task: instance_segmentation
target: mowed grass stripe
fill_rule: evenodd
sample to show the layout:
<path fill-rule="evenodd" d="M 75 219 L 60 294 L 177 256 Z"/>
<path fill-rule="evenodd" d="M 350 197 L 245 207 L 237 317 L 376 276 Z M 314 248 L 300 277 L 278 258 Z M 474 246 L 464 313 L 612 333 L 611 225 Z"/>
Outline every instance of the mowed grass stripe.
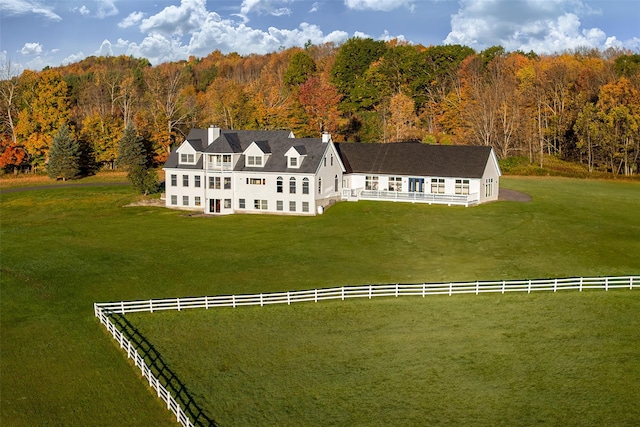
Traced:
<path fill-rule="evenodd" d="M 201 407 L 223 425 L 533 425 L 637 425 L 640 420 L 636 399 L 640 390 L 640 301 L 638 291 L 619 290 L 528 294 L 409 297 L 313 303 L 282 306 L 197 310 L 128 315 L 193 393 Z"/>
<path fill-rule="evenodd" d="M 338 203 L 321 216 L 311 218 L 247 215 L 220 217 L 188 217 L 182 212 L 162 208 L 124 207 L 137 198 L 130 186 L 67 188 L 0 194 L 0 352 L 0 424 L 16 426 L 49 425 L 172 425 L 173 419 L 123 359 L 123 355 L 93 317 L 93 302 L 226 294 L 244 294 L 374 283 L 404 283 L 637 274 L 640 269 L 640 183 L 585 180 L 505 178 L 502 185 L 532 195 L 531 203 L 498 202 L 471 208 L 372 202 Z"/>

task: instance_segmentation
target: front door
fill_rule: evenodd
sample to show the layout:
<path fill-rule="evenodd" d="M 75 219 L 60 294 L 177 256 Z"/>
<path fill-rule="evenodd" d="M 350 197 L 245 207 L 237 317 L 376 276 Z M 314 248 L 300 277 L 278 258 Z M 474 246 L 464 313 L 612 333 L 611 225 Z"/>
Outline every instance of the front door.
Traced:
<path fill-rule="evenodd" d="M 409 192 L 417 192 L 421 193 L 424 192 L 424 178 L 409 178 L 408 182 L 409 184 Z"/>
<path fill-rule="evenodd" d="M 220 199 L 210 199 L 210 213 L 220 213 L 220 209 L 221 201 Z"/>

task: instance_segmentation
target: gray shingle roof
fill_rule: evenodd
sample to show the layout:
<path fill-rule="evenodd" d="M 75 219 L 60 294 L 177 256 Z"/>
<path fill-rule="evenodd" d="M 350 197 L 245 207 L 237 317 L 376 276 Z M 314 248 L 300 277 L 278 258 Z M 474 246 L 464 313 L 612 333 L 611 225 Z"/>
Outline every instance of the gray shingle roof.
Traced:
<path fill-rule="evenodd" d="M 347 173 L 391 174 L 404 175 L 447 177 L 478 178 L 482 177 L 492 149 L 484 146 L 458 146 L 430 145 L 411 142 L 405 143 L 335 143 Z"/>
<path fill-rule="evenodd" d="M 253 141 L 266 153 L 269 153 L 268 159 L 263 167 L 253 167 L 246 166 L 242 158 L 235 167 L 235 171 L 253 171 L 293 173 L 315 173 L 326 150 L 327 144 L 322 142 L 322 138 L 289 138 L 291 131 L 235 131 L 223 130 L 218 138 L 208 145 L 202 142 L 207 140 L 207 129 L 192 129 L 187 138 L 188 143 L 195 147 L 200 146 L 198 151 L 208 153 L 243 153 Z M 187 166 L 179 163 L 179 158 L 174 148 L 165 164 L 164 168 L 202 169 L 202 159 L 194 166 Z M 287 160 L 285 154 L 291 147 L 295 147 L 299 154 L 307 154 L 299 168 L 288 168 Z"/>

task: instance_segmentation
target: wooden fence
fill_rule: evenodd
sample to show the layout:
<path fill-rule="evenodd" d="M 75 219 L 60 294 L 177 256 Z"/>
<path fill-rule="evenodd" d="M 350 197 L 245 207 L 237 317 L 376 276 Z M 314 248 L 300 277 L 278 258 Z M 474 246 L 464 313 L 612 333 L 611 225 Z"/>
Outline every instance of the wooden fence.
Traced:
<path fill-rule="evenodd" d="M 640 276 L 619 276 L 615 277 L 570 278 L 480 282 L 460 282 L 428 284 L 388 284 L 338 287 L 297 291 L 219 296 L 208 296 L 99 303 L 95 303 L 96 317 L 99 309 L 121 314 L 136 312 L 152 312 L 166 310 L 178 310 L 199 308 L 234 307 L 251 305 L 288 304 L 303 302 L 314 302 L 337 299 L 385 297 L 441 295 L 493 293 L 547 291 L 598 289 L 632 288 L 640 286 Z"/>
<path fill-rule="evenodd" d="M 494 293 L 573 290 L 626 288 L 631 289 L 640 287 L 640 276 L 618 276 L 614 277 L 569 278 L 482 282 L 466 282 L 427 284 L 398 284 L 350 286 L 309 290 L 223 296 L 211 296 L 99 303 L 94 304 L 95 315 L 134 362 L 151 386 L 174 414 L 180 424 L 186 427 L 194 427 L 200 425 L 215 425 L 214 421 L 204 416 L 193 416 L 195 412 L 191 409 L 186 413 L 184 407 L 184 398 L 182 407 L 169 390 L 157 377 L 159 369 L 154 370 L 152 365 L 157 358 L 150 362 L 138 340 L 133 340 L 137 345 L 131 342 L 131 334 L 126 332 L 122 326 L 118 327 L 113 320 L 115 316 L 135 312 L 148 312 L 202 308 L 206 309 L 218 307 L 236 307 L 253 305 L 288 304 L 303 302 L 313 302 L 338 299 L 413 296 Z"/>

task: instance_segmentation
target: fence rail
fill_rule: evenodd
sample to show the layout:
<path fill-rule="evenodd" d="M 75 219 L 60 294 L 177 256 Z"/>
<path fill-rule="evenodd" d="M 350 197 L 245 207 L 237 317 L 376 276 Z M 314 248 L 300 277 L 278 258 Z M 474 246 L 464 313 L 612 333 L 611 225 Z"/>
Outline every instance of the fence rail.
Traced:
<path fill-rule="evenodd" d="M 631 289 L 640 287 L 640 276 L 619 276 L 615 277 L 566 278 L 506 281 L 405 284 L 391 284 L 338 287 L 297 291 L 221 296 L 211 296 L 96 303 L 94 305 L 95 314 L 139 369 L 150 385 L 175 416 L 178 422 L 186 427 L 194 427 L 200 425 L 216 425 L 215 421 L 189 407 L 189 413 L 195 422 L 188 415 L 183 406 L 191 406 L 180 404 L 172 394 L 170 384 L 165 387 L 153 371 L 153 362 L 147 363 L 144 356 L 145 352 L 142 345 L 134 345 L 131 341 L 138 342 L 119 329 L 113 321 L 115 315 L 137 312 L 148 312 L 202 308 L 206 309 L 218 307 L 235 307 L 255 305 L 288 304 L 303 302 L 316 302 L 326 300 L 345 300 L 351 298 L 361 298 L 438 295 L 520 292 L 573 290 L 626 288 Z"/>
<path fill-rule="evenodd" d="M 631 289 L 640 287 L 640 276 L 617 276 L 613 277 L 566 278 L 505 281 L 435 283 L 409 284 L 388 284 L 339 287 L 297 291 L 219 296 L 210 296 L 97 303 L 95 304 L 96 316 L 98 316 L 98 310 L 108 310 L 114 313 L 123 314 L 137 312 L 151 312 L 167 310 L 179 310 L 200 308 L 235 307 L 253 305 L 287 304 L 339 299 L 384 297 L 442 295 L 519 292 L 574 290 L 627 288 Z"/>

